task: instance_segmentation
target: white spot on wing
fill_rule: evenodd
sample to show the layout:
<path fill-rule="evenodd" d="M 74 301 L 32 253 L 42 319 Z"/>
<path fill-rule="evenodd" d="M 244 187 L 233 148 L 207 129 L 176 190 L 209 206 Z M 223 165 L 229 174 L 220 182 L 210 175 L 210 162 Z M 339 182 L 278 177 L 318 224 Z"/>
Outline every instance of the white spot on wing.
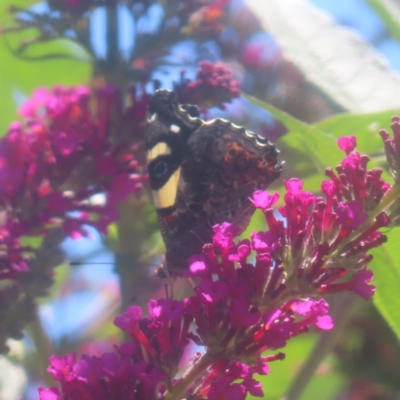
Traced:
<path fill-rule="evenodd" d="M 213 119 L 209 121 L 205 121 L 204 120 L 203 125 L 210 125 L 215 124 L 213 123 L 217 120 L 215 119 Z M 227 121 L 223 119 L 219 119 L 222 121 L 226 121 L 227 123 Z"/>
<path fill-rule="evenodd" d="M 256 144 L 261 147 L 265 147 L 269 146 L 269 143 L 267 142 L 261 142 L 258 140 L 256 140 Z"/>
<path fill-rule="evenodd" d="M 147 121 L 149 122 L 149 123 L 154 121 L 156 119 L 157 115 L 155 112 L 150 118 L 149 117 Z"/>
<path fill-rule="evenodd" d="M 179 111 L 186 114 L 186 117 L 191 121 L 195 121 L 199 120 L 199 118 L 193 117 L 183 108 L 180 105 L 179 107 Z"/>
<path fill-rule="evenodd" d="M 171 132 L 176 133 L 176 134 L 180 132 L 181 129 L 180 128 L 178 125 L 172 124 L 170 127 Z"/>

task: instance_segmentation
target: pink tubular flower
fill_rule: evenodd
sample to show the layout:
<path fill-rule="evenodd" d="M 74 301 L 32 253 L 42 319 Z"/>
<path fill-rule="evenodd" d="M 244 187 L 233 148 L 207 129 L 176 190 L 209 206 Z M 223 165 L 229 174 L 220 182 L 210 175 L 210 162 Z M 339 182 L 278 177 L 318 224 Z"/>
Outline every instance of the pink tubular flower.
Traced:
<path fill-rule="evenodd" d="M 116 326 L 123 330 L 128 332 L 129 333 L 134 330 L 134 328 L 137 324 L 138 321 L 141 320 L 142 316 L 142 311 L 140 307 L 134 306 L 130 306 L 132 307 L 128 307 L 127 311 L 123 314 L 115 318 L 114 322 Z"/>
<path fill-rule="evenodd" d="M 338 221 L 344 225 L 347 225 L 353 229 L 358 228 L 368 218 L 368 214 L 363 211 L 362 205 L 358 200 L 353 200 L 348 202 L 339 202 L 336 209 L 336 212 L 338 216 Z"/>
<path fill-rule="evenodd" d="M 305 315 L 309 314 L 308 318 L 302 321 L 296 326 L 303 326 L 308 324 L 312 321 L 318 327 L 323 330 L 329 330 L 333 328 L 333 322 L 330 316 L 327 314 L 329 306 L 323 299 L 316 301 L 310 301 L 300 302 L 296 301 L 290 306 L 294 311 L 300 315 Z"/>
<path fill-rule="evenodd" d="M 116 208 L 118 202 L 126 199 L 129 194 L 140 190 L 143 177 L 138 174 L 138 163 L 132 162 L 134 158 L 129 143 L 122 141 L 118 144 L 112 136 L 111 114 L 119 94 L 115 89 L 109 88 L 108 92 L 101 89 L 92 94 L 88 87 L 63 87 L 59 86 L 50 90 L 46 88 L 38 88 L 30 99 L 23 104 L 19 113 L 28 120 L 26 124 L 14 123 L 10 125 L 8 135 L 0 141 L 0 180 L 3 180 L 1 198 L 3 204 L 10 204 L 6 209 L 6 222 L 3 226 L 3 244 L 7 235 L 12 235 L 14 240 L 19 240 L 15 235 L 16 225 L 24 224 L 27 229 L 18 235 L 38 234 L 38 227 L 45 235 L 47 227 L 61 226 L 69 236 L 78 237 L 87 234 L 82 225 L 104 225 L 102 218 L 109 224 L 119 217 Z M 90 205 L 90 198 L 98 193 L 106 198 L 105 205 Z M 98 160 L 103 160 L 108 156 L 112 157 L 113 167 L 107 169 L 98 167 Z M 79 212 L 79 217 L 70 218 L 70 212 Z M 97 109 L 90 106 L 90 101 L 97 103 Z M 24 209 L 33 211 L 21 213 L 21 203 Z M 111 219 L 111 206 L 115 211 Z"/>
<path fill-rule="evenodd" d="M 240 384 L 234 384 L 231 379 L 227 377 L 223 377 L 211 385 L 209 394 L 208 395 L 208 400 L 245 400 L 246 396 L 246 390 L 244 386 Z"/>
<path fill-rule="evenodd" d="M 367 166 L 369 159 L 366 155 L 361 155 L 356 151 L 348 151 L 352 146 L 349 145 L 346 149 L 347 156 L 342 160 L 341 164 L 336 167 L 337 176 L 330 167 L 326 171 L 326 175 L 331 179 L 333 186 L 331 189 L 336 195 L 339 201 L 343 199 L 348 200 L 356 200 L 361 203 L 364 212 L 368 212 L 376 206 L 381 200 L 383 196 L 389 189 L 390 185 L 381 178 L 382 170 L 375 168 L 367 171 Z"/>
<path fill-rule="evenodd" d="M 105 353 L 100 357 L 92 357 L 84 355 L 79 361 L 69 356 L 63 357 L 52 357 L 49 371 L 61 385 L 61 392 L 55 388 L 44 389 L 39 387 L 40 400 L 67 399 L 77 398 L 85 400 L 94 399 L 102 400 L 123 398 L 136 399 L 150 399 L 159 383 L 165 379 L 165 374 L 160 370 L 148 364 L 144 361 L 139 361 L 133 364 L 132 358 L 135 354 L 126 355 L 120 350 L 120 354 L 112 353 Z"/>
<path fill-rule="evenodd" d="M 356 137 L 354 136 L 343 136 L 338 139 L 338 145 L 341 150 L 345 151 L 347 155 L 351 153 L 355 148 L 357 146 Z"/>
<path fill-rule="evenodd" d="M 52 387 L 46 389 L 42 387 L 39 387 L 38 390 L 40 396 L 40 400 L 61 400 L 62 396 L 60 391 L 58 388 Z"/>
<path fill-rule="evenodd" d="M 389 165 L 389 169 L 395 180 L 398 180 L 400 168 L 400 118 L 397 116 L 392 117 L 392 122 L 391 126 L 393 134 L 392 138 L 386 130 L 382 129 L 379 133 L 383 141 L 384 141 L 386 157 Z"/>
<path fill-rule="evenodd" d="M 354 285 L 354 289 L 353 289 L 355 293 L 366 300 L 368 300 L 375 292 L 375 286 L 366 284 L 369 282 L 373 279 L 373 274 L 371 270 L 368 270 L 364 269 L 359 271 L 353 276 Z"/>
<path fill-rule="evenodd" d="M 255 207 L 260 209 L 264 211 L 269 208 L 276 204 L 279 199 L 279 194 L 277 193 L 272 194 L 274 195 L 269 195 L 266 191 L 258 190 L 253 193 L 253 198 L 250 198 L 251 202 L 253 203 Z"/>

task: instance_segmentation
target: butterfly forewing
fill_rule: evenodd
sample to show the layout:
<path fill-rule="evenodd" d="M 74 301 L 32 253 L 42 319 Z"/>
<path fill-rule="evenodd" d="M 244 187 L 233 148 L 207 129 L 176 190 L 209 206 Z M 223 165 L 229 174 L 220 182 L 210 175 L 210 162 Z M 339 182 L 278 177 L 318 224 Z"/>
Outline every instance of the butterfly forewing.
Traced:
<path fill-rule="evenodd" d="M 212 241 L 213 231 L 212 227 L 223 222 L 232 222 L 242 231 L 246 228 L 254 210 L 249 198 L 256 189 L 264 189 L 280 175 L 280 169 L 277 165 L 277 150 L 267 140 L 225 120 L 217 119 L 207 122 L 197 117 L 198 113 L 195 106 L 178 104 L 174 92 L 159 90 L 155 94 L 149 108 L 150 119 L 146 134 L 147 158 L 151 188 L 159 219 L 161 232 L 166 246 L 165 267 L 169 273 L 178 274 L 187 267 L 187 259 L 192 255 L 201 253 L 203 245 Z"/>

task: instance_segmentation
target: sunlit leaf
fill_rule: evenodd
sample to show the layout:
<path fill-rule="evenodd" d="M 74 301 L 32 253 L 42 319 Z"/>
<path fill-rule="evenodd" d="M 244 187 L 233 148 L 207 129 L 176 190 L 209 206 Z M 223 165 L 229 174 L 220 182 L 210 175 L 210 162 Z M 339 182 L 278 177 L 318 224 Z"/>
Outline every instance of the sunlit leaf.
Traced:
<path fill-rule="evenodd" d="M 400 338 L 400 251 L 400 229 L 398 228 L 386 233 L 388 237 L 388 242 L 382 247 L 373 251 L 374 258 L 371 264 L 371 268 L 374 273 L 374 283 L 377 289 L 373 297 L 374 303 L 380 312 L 394 331 L 398 338 Z"/>
<path fill-rule="evenodd" d="M 22 236 L 21 239 L 21 245 L 25 247 L 26 246 L 27 247 L 34 248 L 34 249 L 38 248 L 42 245 L 43 241 L 43 236 Z"/>
<path fill-rule="evenodd" d="M 332 400 L 338 398 L 338 394 L 342 391 L 347 381 L 344 376 L 335 370 L 335 361 L 332 357 L 328 357 L 318 368 L 314 377 L 301 395 L 300 400 L 318 399 L 319 400 Z"/>
<path fill-rule="evenodd" d="M 0 118 L 0 135 L 4 135 L 8 125 L 14 120 L 18 118 L 17 113 L 18 105 L 25 99 L 30 96 L 33 90 L 39 86 L 70 85 L 83 84 L 89 79 L 91 71 L 91 65 L 76 61 L 64 59 L 58 59 L 32 62 L 19 59 L 12 55 L 4 39 L 0 37 L 0 103 L 1 107 Z M 67 45 L 65 41 L 59 41 L 46 45 L 49 46 L 46 50 L 53 52 L 70 52 L 71 48 Z"/>
<path fill-rule="evenodd" d="M 49 296 L 45 298 L 40 298 L 39 301 L 45 303 L 57 297 L 57 296 L 66 285 L 71 276 L 72 272 L 71 266 L 67 264 L 63 264 L 58 266 L 54 269 L 54 281 L 53 285 L 49 288 Z"/>
<path fill-rule="evenodd" d="M 321 89 L 333 101 L 346 110 L 357 112 L 370 112 L 400 107 L 400 76 L 388 67 L 387 62 L 366 42 L 352 30 L 338 25 L 325 13 L 312 5 L 308 0 L 270 0 L 265 2 L 257 0 L 246 0 L 248 5 L 260 19 L 266 30 L 274 36 L 286 57 L 295 63 L 308 79 Z"/>
<path fill-rule="evenodd" d="M 14 14 L 9 12 L 9 10 L 11 6 L 17 8 L 25 9 L 30 7 L 41 2 L 43 0 L 2 0 L 0 6 L 0 26 L 4 26 L 3 25 L 14 17 Z"/>
<path fill-rule="evenodd" d="M 347 135 L 353 135 L 357 137 L 357 149 L 360 153 L 367 154 L 370 158 L 369 168 L 378 167 L 384 169 L 382 177 L 391 184 L 393 180 L 387 171 L 386 173 L 387 162 L 384 153 L 383 142 L 379 134 L 379 130 L 386 129 L 391 133 L 390 125 L 392 116 L 397 114 L 400 115 L 400 110 L 390 110 L 382 112 L 365 114 L 342 114 L 329 118 L 314 125 L 318 129 L 330 134 L 336 138 Z"/>
<path fill-rule="evenodd" d="M 325 132 L 330 134 L 336 138 L 347 135 L 353 135 L 357 137 L 357 149 L 361 152 L 372 155 L 378 152 L 383 152 L 383 143 L 381 138 L 379 135 L 379 130 L 384 128 L 390 132 L 391 117 L 396 114 L 400 114 L 400 110 L 390 110 L 382 112 L 363 114 L 351 114 L 345 113 L 334 116 L 314 124 L 315 127 Z"/>
<path fill-rule="evenodd" d="M 282 351 L 287 355 L 283 361 L 274 361 L 269 364 L 271 371 L 270 375 L 258 377 L 263 385 L 264 399 L 273 400 L 277 400 L 281 398 L 289 384 L 304 361 L 314 346 L 318 336 L 312 333 L 299 336 L 290 340 Z M 248 399 L 256 399 L 256 397 L 248 396 Z"/>
<path fill-rule="evenodd" d="M 281 399 L 290 383 L 303 363 L 305 361 L 315 345 L 319 335 L 314 333 L 309 333 L 292 339 L 288 342 L 286 347 L 282 349 L 286 356 L 283 361 L 276 361 L 269 364 L 271 371 L 270 375 L 259 377 L 263 387 L 264 395 L 263 399 L 273 400 L 277 400 Z M 343 384 L 344 378 L 334 370 L 331 359 L 327 358 L 321 365 L 321 367 L 301 398 L 306 399 L 316 398 L 326 400 L 332 399 Z M 330 388 L 326 395 L 313 396 L 321 387 Z M 247 399 L 256 399 L 256 397 L 248 396 Z M 312 394 L 312 396 L 305 397 Z"/>
<path fill-rule="evenodd" d="M 386 27 L 394 38 L 400 41 L 400 8 L 398 3 L 392 0 L 367 0 L 367 2 L 377 13 L 383 21 Z"/>

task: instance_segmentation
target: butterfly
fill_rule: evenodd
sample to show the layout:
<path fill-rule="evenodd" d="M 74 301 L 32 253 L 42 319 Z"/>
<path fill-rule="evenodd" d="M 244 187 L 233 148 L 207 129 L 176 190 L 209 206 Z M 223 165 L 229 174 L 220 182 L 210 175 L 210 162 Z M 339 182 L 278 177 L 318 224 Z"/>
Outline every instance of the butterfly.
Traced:
<path fill-rule="evenodd" d="M 152 194 L 156 208 L 160 229 L 166 248 L 163 266 L 160 275 L 181 275 L 188 267 L 188 257 L 201 253 L 203 245 L 212 242 L 213 226 L 225 222 L 234 223 L 241 233 L 245 230 L 254 211 L 254 207 L 249 198 L 255 190 L 264 189 L 280 175 L 281 167 L 277 162 L 278 150 L 265 138 L 223 119 L 204 120 L 200 118 L 198 109 L 195 105 L 179 104 L 175 92 L 166 90 L 157 90 L 150 102 L 148 124 L 145 134 L 146 156 Z"/>

